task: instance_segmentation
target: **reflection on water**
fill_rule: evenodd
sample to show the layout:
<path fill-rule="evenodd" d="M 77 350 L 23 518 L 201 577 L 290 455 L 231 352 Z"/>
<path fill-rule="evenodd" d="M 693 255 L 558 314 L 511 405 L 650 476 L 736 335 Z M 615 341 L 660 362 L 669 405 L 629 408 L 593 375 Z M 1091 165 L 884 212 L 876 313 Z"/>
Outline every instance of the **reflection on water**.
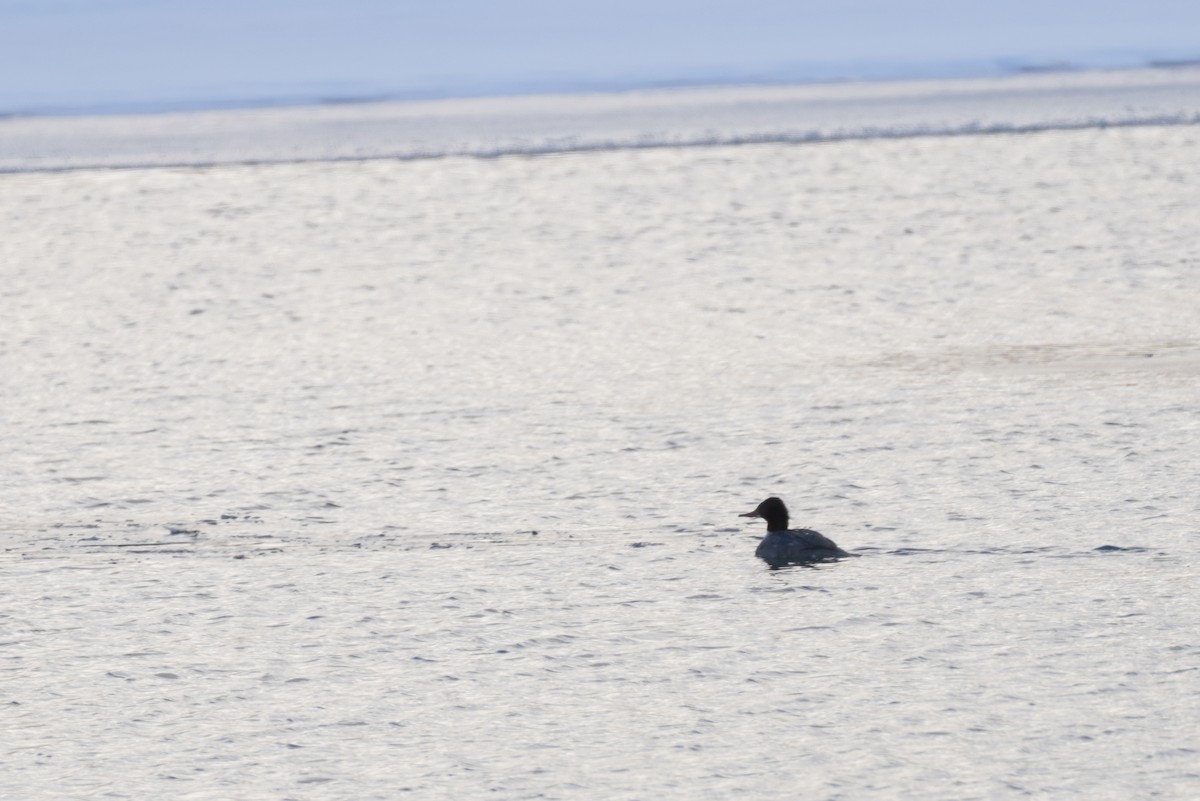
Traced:
<path fill-rule="evenodd" d="M 10 175 L 0 181 L 5 318 L 0 343 L 5 399 L 0 660 L 9 701 L 0 795 L 31 799 L 112 796 L 226 798 L 232 784 L 261 797 L 536 796 L 555 798 L 895 797 L 896 788 L 918 788 L 922 798 L 1182 796 L 1196 776 L 1195 597 L 1197 271 L 1190 268 L 1197 187 L 1180 169 L 1197 145 L 1191 127 L 995 137 L 596 153 L 563 157 Z M 769 494 L 786 498 L 795 525 L 815 528 L 864 558 L 772 572 L 752 556 L 761 531 L 736 515 Z"/>

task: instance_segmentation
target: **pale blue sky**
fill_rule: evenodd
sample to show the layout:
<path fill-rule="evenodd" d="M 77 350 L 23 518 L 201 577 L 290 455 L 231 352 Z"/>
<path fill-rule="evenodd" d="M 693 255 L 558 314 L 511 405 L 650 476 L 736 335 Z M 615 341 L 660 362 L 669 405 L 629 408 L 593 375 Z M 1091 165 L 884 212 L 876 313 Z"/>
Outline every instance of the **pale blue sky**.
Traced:
<path fill-rule="evenodd" d="M 777 81 L 977 73 L 1012 65 L 1063 62 L 1100 67 L 1139 64 L 1153 58 L 1200 58 L 1200 3 L 1195 0 L 1066 0 L 1002 0 L 988 4 L 958 0 L 617 0 L 568 2 L 544 0 L 401 2 L 363 0 L 0 0 L 0 112 L 180 106 L 303 100 L 324 97 L 441 95 L 622 87 L 669 82 Z"/>

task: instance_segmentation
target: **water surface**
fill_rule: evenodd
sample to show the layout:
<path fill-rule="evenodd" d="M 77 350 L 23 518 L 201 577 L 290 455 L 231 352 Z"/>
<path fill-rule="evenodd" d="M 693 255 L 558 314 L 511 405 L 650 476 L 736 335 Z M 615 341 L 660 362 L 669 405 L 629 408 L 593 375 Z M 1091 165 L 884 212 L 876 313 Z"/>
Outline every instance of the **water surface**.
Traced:
<path fill-rule="evenodd" d="M 1189 798 L 1198 782 L 1196 398 L 1200 351 L 1194 235 L 1196 127 L 1173 126 L 994 136 L 590 152 L 552 156 L 34 173 L 0 175 L 3 418 L 0 547 L 0 668 L 5 678 L 0 794 L 28 799 L 111 798 L 663 798 Z M 735 517 L 771 493 L 787 499 L 797 523 L 817 528 L 863 558 L 774 572 L 752 558 L 758 527 Z"/>

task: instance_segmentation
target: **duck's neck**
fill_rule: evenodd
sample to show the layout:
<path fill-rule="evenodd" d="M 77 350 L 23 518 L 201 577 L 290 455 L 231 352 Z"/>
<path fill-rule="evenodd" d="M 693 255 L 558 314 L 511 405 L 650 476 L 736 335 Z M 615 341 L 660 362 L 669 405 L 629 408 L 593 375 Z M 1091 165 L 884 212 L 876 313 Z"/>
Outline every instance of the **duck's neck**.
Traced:
<path fill-rule="evenodd" d="M 767 528 L 768 532 L 783 531 L 788 530 L 788 516 L 786 515 L 766 517 Z"/>

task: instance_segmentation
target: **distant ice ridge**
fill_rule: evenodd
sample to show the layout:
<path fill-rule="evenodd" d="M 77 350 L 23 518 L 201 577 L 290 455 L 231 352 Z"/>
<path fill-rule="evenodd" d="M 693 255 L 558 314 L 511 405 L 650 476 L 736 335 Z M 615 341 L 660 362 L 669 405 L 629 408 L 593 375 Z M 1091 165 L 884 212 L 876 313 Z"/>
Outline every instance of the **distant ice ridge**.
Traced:
<path fill-rule="evenodd" d="M 91 168 L 216 165 L 330 160 L 411 159 L 464 155 L 485 157 L 595 150 L 1016 132 L 1110 126 L 1200 124 L 1200 67 L 1028 74 L 999 78 L 811 85 L 660 89 L 617 93 L 502 97 L 411 102 L 390 102 L 122 116 L 0 118 L 0 171 L 13 172 Z"/>

